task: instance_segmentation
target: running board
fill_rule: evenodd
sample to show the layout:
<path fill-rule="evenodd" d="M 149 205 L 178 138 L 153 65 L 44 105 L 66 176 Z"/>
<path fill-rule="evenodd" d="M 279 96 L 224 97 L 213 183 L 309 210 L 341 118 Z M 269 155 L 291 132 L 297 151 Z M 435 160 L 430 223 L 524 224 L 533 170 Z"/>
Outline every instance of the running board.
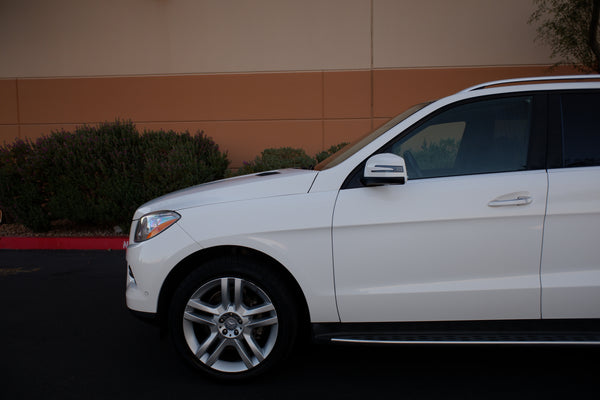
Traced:
<path fill-rule="evenodd" d="M 543 336 L 529 335 L 525 336 L 520 334 L 512 335 L 500 335 L 494 334 L 473 336 L 467 334 L 463 335 L 457 334 L 451 335 L 397 335 L 377 336 L 371 337 L 367 335 L 342 337 L 331 337 L 329 340 L 334 343 L 375 344 L 404 345 L 408 344 L 449 345 L 477 344 L 482 345 L 497 345 L 501 344 L 516 345 L 600 345 L 600 335 L 541 335 Z"/>
<path fill-rule="evenodd" d="M 474 344 L 547 345 L 600 345 L 600 320 L 590 320 L 566 321 L 562 320 L 549 322 L 533 321 L 501 321 L 445 323 L 403 323 L 369 324 L 313 324 L 313 336 L 316 341 L 321 342 L 357 344 L 387 344 L 394 345 L 417 344 L 442 344 L 446 345 L 461 344 Z"/>

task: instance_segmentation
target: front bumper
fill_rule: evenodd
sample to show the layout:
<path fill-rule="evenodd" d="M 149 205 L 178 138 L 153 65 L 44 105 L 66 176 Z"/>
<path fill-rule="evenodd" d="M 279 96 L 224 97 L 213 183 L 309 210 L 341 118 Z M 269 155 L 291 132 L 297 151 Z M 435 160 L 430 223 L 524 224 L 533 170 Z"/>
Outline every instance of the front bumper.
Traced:
<path fill-rule="evenodd" d="M 134 222 L 130 236 L 130 243 L 126 251 L 127 267 L 127 278 L 126 301 L 127 307 L 133 311 L 152 314 L 157 313 L 160 291 L 167 276 L 175 266 L 189 255 L 202 249 L 177 223 L 157 236 L 144 242 L 136 243 L 133 239 L 135 227 Z"/>

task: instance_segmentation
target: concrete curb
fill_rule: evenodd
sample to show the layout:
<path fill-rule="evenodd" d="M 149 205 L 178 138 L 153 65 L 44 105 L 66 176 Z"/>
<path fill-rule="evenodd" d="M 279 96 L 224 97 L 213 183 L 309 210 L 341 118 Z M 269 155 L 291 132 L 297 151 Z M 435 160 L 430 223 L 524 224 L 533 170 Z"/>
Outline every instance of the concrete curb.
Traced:
<path fill-rule="evenodd" d="M 0 237 L 0 249 L 23 250 L 125 250 L 128 244 L 129 238 L 125 236 L 113 237 Z"/>

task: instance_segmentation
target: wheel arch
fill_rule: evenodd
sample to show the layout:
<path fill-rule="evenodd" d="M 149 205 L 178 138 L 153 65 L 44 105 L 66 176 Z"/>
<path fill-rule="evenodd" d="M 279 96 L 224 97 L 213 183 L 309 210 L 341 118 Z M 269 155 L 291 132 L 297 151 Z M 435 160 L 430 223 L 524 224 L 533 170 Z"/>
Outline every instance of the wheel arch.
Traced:
<path fill-rule="evenodd" d="M 241 246 L 218 246 L 210 248 L 203 249 L 188 256 L 178 263 L 169 273 L 165 279 L 160 291 L 157 311 L 158 319 L 162 332 L 166 332 L 166 327 L 168 319 L 168 311 L 170 302 L 179 284 L 194 270 L 210 260 L 228 256 L 234 256 L 243 259 L 251 259 L 259 262 L 279 275 L 280 278 L 284 280 L 286 286 L 290 289 L 295 301 L 299 308 L 298 312 L 300 316 L 300 324 L 305 327 L 305 334 L 310 333 L 310 315 L 308 305 L 304 294 L 300 286 L 297 281 L 285 266 L 270 256 L 257 250 Z"/>

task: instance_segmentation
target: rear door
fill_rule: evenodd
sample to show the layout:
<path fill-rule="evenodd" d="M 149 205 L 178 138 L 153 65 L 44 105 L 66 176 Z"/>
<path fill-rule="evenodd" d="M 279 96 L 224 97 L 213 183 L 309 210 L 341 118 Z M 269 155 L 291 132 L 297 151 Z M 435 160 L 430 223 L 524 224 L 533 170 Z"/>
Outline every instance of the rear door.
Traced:
<path fill-rule="evenodd" d="M 567 92 L 551 96 L 551 129 L 550 156 L 548 208 L 545 223 L 541 276 L 542 288 L 542 318 L 600 318 L 600 91 L 584 92 Z"/>

